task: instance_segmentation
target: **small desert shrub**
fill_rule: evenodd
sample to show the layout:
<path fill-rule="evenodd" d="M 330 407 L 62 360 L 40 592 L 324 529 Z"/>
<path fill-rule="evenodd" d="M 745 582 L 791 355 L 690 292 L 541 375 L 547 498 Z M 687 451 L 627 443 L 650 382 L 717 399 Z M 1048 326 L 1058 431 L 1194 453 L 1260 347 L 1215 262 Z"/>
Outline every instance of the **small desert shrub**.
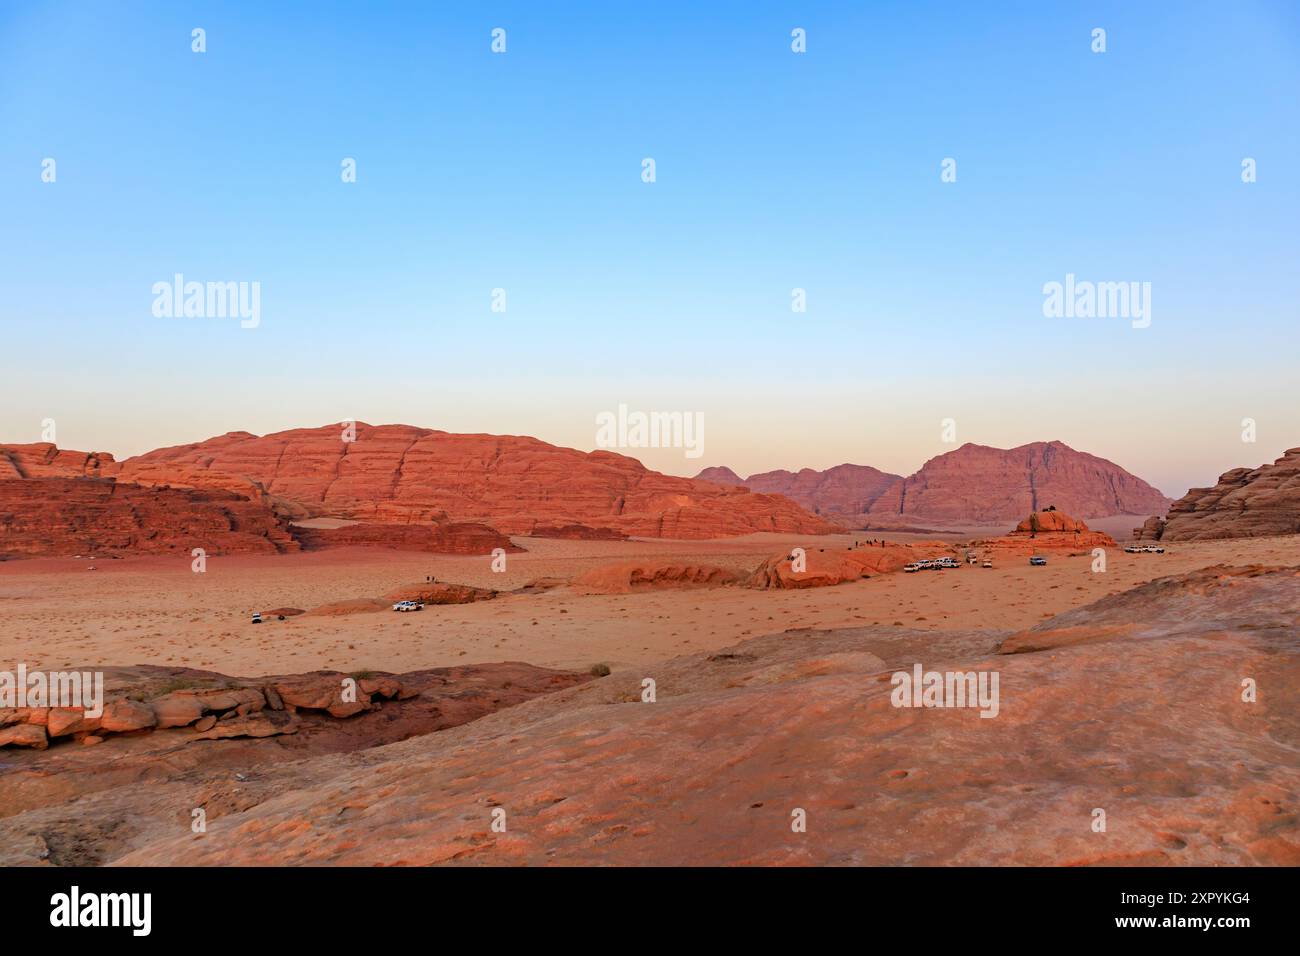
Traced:
<path fill-rule="evenodd" d="M 593 676 L 600 677 L 610 676 L 611 670 L 607 664 L 599 663 L 594 665 L 590 668 L 590 672 Z"/>

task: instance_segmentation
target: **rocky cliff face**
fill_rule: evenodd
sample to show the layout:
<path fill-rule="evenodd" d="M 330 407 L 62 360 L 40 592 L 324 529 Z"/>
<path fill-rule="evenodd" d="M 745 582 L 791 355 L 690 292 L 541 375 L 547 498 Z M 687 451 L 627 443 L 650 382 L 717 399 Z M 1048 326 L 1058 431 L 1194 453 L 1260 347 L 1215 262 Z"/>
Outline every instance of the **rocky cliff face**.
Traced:
<path fill-rule="evenodd" d="M 954 451 L 929 460 L 917 473 L 899 481 L 874 501 L 869 510 L 870 518 L 886 520 L 902 518 L 934 524 L 942 522 L 990 524 L 1019 519 L 1022 515 L 1051 506 L 1085 518 L 1123 514 L 1146 515 L 1162 513 L 1170 502 L 1160 492 L 1110 461 L 1075 450 L 1058 441 L 1033 443 L 1006 450 L 967 443 Z"/>
<path fill-rule="evenodd" d="M 706 469 L 697 476 L 697 480 L 705 480 L 724 485 L 739 485 L 759 493 L 784 495 L 803 507 L 819 515 L 838 518 L 861 515 L 877 499 L 897 482 L 902 480 L 901 476 L 884 473 L 868 465 L 843 464 L 823 471 L 806 468 L 796 472 L 778 470 L 752 475 L 742 480 L 730 468 L 718 467 Z"/>
<path fill-rule="evenodd" d="M 120 551 L 151 552 L 187 552 L 199 546 L 210 554 L 245 552 L 268 553 L 295 551 L 299 549 L 286 524 L 263 503 L 219 490 L 147 488 L 103 478 L 34 477 L 0 479 L 0 557 L 65 556 Z"/>
<path fill-rule="evenodd" d="M 422 551 L 445 554 L 487 555 L 498 549 L 508 552 L 519 552 L 524 550 L 512 544 L 510 538 L 483 524 L 468 522 L 434 522 L 402 525 L 363 523 L 336 528 L 316 528 L 294 527 L 291 532 L 305 550 L 314 550 L 333 547 L 380 547 L 399 550 Z"/>
<path fill-rule="evenodd" d="M 111 474 L 116 465 L 113 456 L 105 453 L 62 450 L 50 443 L 0 445 L 0 479 L 62 477 L 99 477 Z"/>
<path fill-rule="evenodd" d="M 561 448 L 527 437 L 454 434 L 402 425 L 374 426 L 357 423 L 354 441 L 344 442 L 342 426 L 292 430 L 259 437 L 240 431 L 195 444 L 162 449 L 119 463 L 117 477 L 139 483 L 264 489 L 282 512 L 298 517 L 333 516 L 380 523 L 451 519 L 486 523 L 506 534 L 528 535 L 537 529 L 574 524 L 648 537 L 709 538 L 759 532 L 824 533 L 835 529 L 786 499 L 652 472 L 633 459 L 603 451 L 587 453 Z"/>
<path fill-rule="evenodd" d="M 1138 538 L 1173 541 L 1268 536 L 1300 533 L 1300 448 L 1292 448 L 1273 464 L 1253 469 L 1237 468 L 1224 473 L 1214 487 L 1192 489 L 1181 499 L 1171 504 L 1166 518 L 1151 518 L 1135 532 Z"/>

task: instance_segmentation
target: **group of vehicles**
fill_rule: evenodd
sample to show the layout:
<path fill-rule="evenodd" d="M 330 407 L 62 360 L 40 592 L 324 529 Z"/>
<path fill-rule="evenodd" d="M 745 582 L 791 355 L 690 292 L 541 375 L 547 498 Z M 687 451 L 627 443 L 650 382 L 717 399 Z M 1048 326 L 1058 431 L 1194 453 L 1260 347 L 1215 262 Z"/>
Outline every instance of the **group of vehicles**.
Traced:
<path fill-rule="evenodd" d="M 408 600 L 403 600 L 396 603 L 391 607 L 394 612 L 403 612 L 421 611 L 425 605 L 419 602 Z"/>
<path fill-rule="evenodd" d="M 935 559 L 923 559 L 904 566 L 904 572 L 909 573 L 926 570 L 939 570 L 957 568 L 961 567 L 959 561 L 953 557 L 946 556 Z M 967 561 L 972 565 L 982 563 L 982 568 L 993 568 L 993 563 L 991 559 L 985 558 L 982 562 L 968 554 Z M 1046 556 L 1030 556 L 1029 563 L 1033 566 L 1044 566 L 1048 564 Z"/>
<path fill-rule="evenodd" d="M 1124 548 L 1125 553 L 1152 553 L 1163 554 L 1166 550 L 1162 547 L 1154 545 L 1129 545 Z"/>
<path fill-rule="evenodd" d="M 961 567 L 956 558 L 946 556 L 935 559 L 923 559 L 904 566 L 903 570 L 908 573 L 924 570 L 941 570 Z M 991 567 L 991 562 L 985 565 Z"/>

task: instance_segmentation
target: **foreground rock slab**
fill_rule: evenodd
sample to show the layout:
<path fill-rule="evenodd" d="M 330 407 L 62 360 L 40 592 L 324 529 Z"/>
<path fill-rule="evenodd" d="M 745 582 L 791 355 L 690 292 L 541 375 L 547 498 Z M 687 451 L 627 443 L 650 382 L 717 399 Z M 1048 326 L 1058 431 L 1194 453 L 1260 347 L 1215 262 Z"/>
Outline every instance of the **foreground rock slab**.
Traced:
<path fill-rule="evenodd" d="M 9 749 L 0 752 L 0 865 L 96 865 L 112 861 L 133 847 L 148 844 L 174 833 L 189 833 L 193 809 L 202 808 L 210 822 L 312 784 L 318 774 L 331 775 L 330 762 L 345 753 L 358 752 L 420 735 L 433 735 L 546 694 L 560 692 L 592 680 L 592 676 L 511 662 L 356 677 L 361 693 L 376 696 L 370 708 L 340 720 L 321 708 L 298 708 L 279 700 L 275 687 L 298 686 L 305 694 L 322 675 L 299 675 L 255 680 L 264 708 L 251 710 L 245 688 L 228 691 L 221 686 L 233 679 L 207 672 L 150 666 L 112 669 L 107 678 L 114 689 L 130 688 L 142 694 L 181 682 L 193 684 L 189 692 L 215 708 L 237 703 L 236 709 L 209 713 L 190 726 L 105 737 L 86 735 L 81 742 L 97 746 L 49 746 L 47 750 Z M 44 727 L 23 723 L 0 727 L 0 739 L 10 734 L 44 738 Z M 305 699 L 306 704 L 330 704 L 329 696 Z"/>
<path fill-rule="evenodd" d="M 724 653 L 679 658 L 642 673 L 617 675 L 544 697 L 439 734 L 299 767 L 295 787 L 225 815 L 202 837 L 154 829 L 115 861 L 124 864 L 832 864 L 1295 865 L 1300 862 L 1300 771 L 1293 758 L 1300 741 L 1300 640 L 1293 625 L 1300 610 L 1300 568 L 1258 568 L 1242 573 L 1192 574 L 1103 599 L 1058 621 L 1059 629 L 1096 627 L 1095 638 L 997 655 L 1003 635 L 977 631 L 936 633 L 877 627 L 826 632 L 795 631 L 749 640 Z M 1000 702 L 992 719 L 973 708 L 905 708 L 892 704 L 892 675 L 920 664 L 928 670 L 999 673 Z M 657 699 L 644 702 L 643 677 L 656 681 Z M 1098 808 L 1106 814 L 1105 832 L 1093 829 Z M 1258 689 L 1252 701 L 1242 697 L 1246 678 Z M 1142 630 L 1113 630 L 1121 620 Z"/>

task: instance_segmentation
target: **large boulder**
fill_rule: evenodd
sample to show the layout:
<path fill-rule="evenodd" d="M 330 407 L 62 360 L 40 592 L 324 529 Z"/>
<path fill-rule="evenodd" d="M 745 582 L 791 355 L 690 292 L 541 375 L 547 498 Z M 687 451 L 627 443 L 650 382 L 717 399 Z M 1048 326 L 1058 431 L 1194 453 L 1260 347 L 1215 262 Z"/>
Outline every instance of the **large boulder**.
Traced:
<path fill-rule="evenodd" d="M 126 698 L 119 699 L 107 702 L 99 722 L 99 731 L 111 733 L 123 733 L 154 728 L 157 724 L 157 716 L 148 704 Z"/>
<path fill-rule="evenodd" d="M 22 723 L 0 728 L 0 747 L 11 746 L 20 746 L 43 750 L 47 749 L 49 743 L 45 727 L 33 724 Z"/>

